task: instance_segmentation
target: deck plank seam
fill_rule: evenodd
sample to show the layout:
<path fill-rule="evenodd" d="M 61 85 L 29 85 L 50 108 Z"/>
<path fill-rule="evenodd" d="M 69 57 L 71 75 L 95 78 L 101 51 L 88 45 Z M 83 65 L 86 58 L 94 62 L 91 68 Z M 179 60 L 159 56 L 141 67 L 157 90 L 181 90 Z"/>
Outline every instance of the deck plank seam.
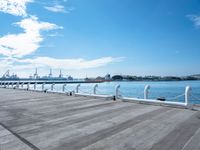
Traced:
<path fill-rule="evenodd" d="M 13 131 L 8 127 L 4 124 L 0 122 L 0 125 L 11 133 L 21 141 L 32 149 L 35 150 L 41 150 L 39 148 L 24 138 L 22 137 L 18 134 Z"/>

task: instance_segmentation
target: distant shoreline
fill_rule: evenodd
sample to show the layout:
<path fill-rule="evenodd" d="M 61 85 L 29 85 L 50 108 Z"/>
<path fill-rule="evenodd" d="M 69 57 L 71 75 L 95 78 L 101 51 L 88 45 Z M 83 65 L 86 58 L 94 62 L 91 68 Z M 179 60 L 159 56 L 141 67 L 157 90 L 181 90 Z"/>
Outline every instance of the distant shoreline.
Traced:
<path fill-rule="evenodd" d="M 154 81 L 156 82 L 157 80 L 158 82 L 161 81 L 195 81 L 200 80 L 200 75 L 182 76 L 184 77 L 170 76 L 163 76 L 165 77 L 157 76 L 138 76 L 122 75 L 113 75 L 115 76 L 111 76 L 113 77 L 109 79 L 112 81 L 151 81 L 149 82 Z M 102 80 L 104 80 L 103 78 Z"/>
<path fill-rule="evenodd" d="M 200 81 L 200 79 L 196 80 L 120 80 L 106 81 L 104 82 L 178 82 L 191 81 L 195 81 L 193 82 L 198 81 Z"/>
<path fill-rule="evenodd" d="M 179 76 L 163 76 L 165 77 L 157 76 L 140 76 L 122 75 L 116 75 L 112 76 L 109 74 L 108 74 L 104 77 L 99 77 L 101 76 L 94 78 L 77 78 L 75 79 L 71 78 L 70 80 L 66 78 L 53 77 L 51 78 L 34 78 L 36 79 L 28 78 L 0 78 L 0 82 L 12 82 L 31 83 L 31 84 L 36 82 L 40 84 L 41 83 L 49 83 L 47 84 L 54 83 L 94 83 L 109 82 L 113 82 L 117 81 L 124 82 L 171 82 L 176 81 L 174 82 L 181 81 L 200 81 L 200 74 L 187 76 L 177 77 Z"/>

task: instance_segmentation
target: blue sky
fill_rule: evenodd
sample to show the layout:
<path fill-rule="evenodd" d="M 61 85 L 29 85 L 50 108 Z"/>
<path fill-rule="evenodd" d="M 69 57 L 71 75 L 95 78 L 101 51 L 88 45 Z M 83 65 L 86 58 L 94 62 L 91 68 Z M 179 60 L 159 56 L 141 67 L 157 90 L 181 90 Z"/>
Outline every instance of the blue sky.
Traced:
<path fill-rule="evenodd" d="M 184 75 L 200 73 L 198 69 L 200 62 L 199 55 L 200 57 L 200 0 L 194 0 L 122 0 L 40 0 L 1 0 L 0 5 L 0 18 L 1 22 L 0 27 L 0 73 L 2 74 L 8 69 L 19 74 L 21 76 L 29 76 L 37 66 L 40 75 L 46 75 L 51 67 L 54 71 L 54 75 L 58 74 L 61 68 L 64 74 L 79 77 L 105 75 L 106 73 L 117 74 L 146 75 Z"/>

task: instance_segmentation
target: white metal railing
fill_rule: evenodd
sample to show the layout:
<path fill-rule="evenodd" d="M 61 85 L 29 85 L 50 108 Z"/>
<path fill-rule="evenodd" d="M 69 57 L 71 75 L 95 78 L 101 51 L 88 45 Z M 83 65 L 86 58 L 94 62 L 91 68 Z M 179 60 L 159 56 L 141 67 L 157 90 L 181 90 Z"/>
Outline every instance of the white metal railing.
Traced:
<path fill-rule="evenodd" d="M 81 85 L 79 83 L 76 87 L 76 93 L 79 93 L 79 89 Z"/>
<path fill-rule="evenodd" d="M 103 94 L 97 94 L 98 88 L 98 84 L 95 84 L 91 90 L 83 90 L 80 88 L 81 86 L 79 83 L 76 87 L 76 91 L 75 89 L 76 92 L 73 94 L 76 96 L 89 96 L 96 97 L 100 97 L 108 99 L 113 99 L 113 95 L 104 95 L 106 94 L 102 95 Z"/>
<path fill-rule="evenodd" d="M 120 92 L 119 93 L 120 85 L 116 85 L 115 90 L 115 95 L 114 100 L 116 100 L 122 95 L 119 94 Z"/>
<path fill-rule="evenodd" d="M 97 92 L 98 84 L 95 84 L 93 88 L 93 94 L 97 94 Z"/>
<path fill-rule="evenodd" d="M 192 95 L 191 94 L 192 89 L 190 86 L 186 86 L 184 93 L 180 95 L 178 95 L 172 98 L 167 98 L 162 101 L 160 101 L 156 99 L 149 99 L 150 87 L 151 89 L 150 85 L 146 85 L 144 88 L 144 98 L 125 97 L 120 90 L 120 85 L 116 85 L 115 88 L 115 94 L 113 95 L 113 99 L 116 100 L 131 100 L 141 102 L 147 102 L 163 104 L 180 105 L 187 106 L 191 106 L 190 99 L 195 97 Z M 98 88 L 98 84 L 96 84 L 94 85 L 92 90 L 90 91 L 84 91 L 80 89 L 81 85 L 82 84 L 77 84 L 76 89 L 75 87 L 75 92 L 73 91 L 68 91 L 66 87 L 67 85 L 68 84 L 63 84 L 62 88 L 62 92 L 65 93 L 74 93 L 77 95 L 84 95 L 82 94 L 89 95 L 100 95 L 98 94 L 97 94 Z M 1 81 L 0 83 L 0 87 L 16 88 L 20 89 L 20 88 L 24 89 L 24 86 L 25 84 L 26 83 L 17 81 L 18 82 L 9 82 Z M 33 84 L 33 90 L 37 90 L 37 82 L 33 83 L 28 82 L 27 84 L 26 82 L 27 90 L 31 89 L 30 88 L 30 84 Z M 169 101 L 170 99 L 173 100 L 180 98 L 180 97 L 184 97 L 184 102 L 181 102 Z M 54 85 L 55 87 L 55 83 L 52 83 L 50 89 L 48 90 L 53 91 L 55 90 Z M 45 89 L 45 83 L 43 83 L 42 86 L 42 91 L 45 91 L 49 89 Z M 107 95 L 110 96 L 112 95 Z M 103 95 L 102 96 L 103 98 Z M 197 97 L 196 98 L 197 100 Z M 200 98 L 199 99 L 200 101 Z"/>
<path fill-rule="evenodd" d="M 66 88 L 66 84 L 63 84 L 62 91 L 65 92 Z"/>
<path fill-rule="evenodd" d="M 150 88 L 150 85 L 146 85 L 144 89 L 144 99 L 148 99 L 149 92 Z"/>
<path fill-rule="evenodd" d="M 149 98 L 149 94 L 150 86 L 148 85 L 146 85 L 144 89 L 144 98 L 136 98 L 128 97 L 124 97 L 118 93 L 120 93 L 120 87 L 119 84 L 116 88 L 116 95 L 115 93 L 116 99 L 126 100 L 130 100 L 138 102 L 142 102 L 153 103 L 162 104 L 173 105 L 177 105 L 189 107 L 191 106 L 191 103 L 189 101 L 191 93 L 192 90 L 190 86 L 186 86 L 184 94 L 179 95 L 174 97 L 175 98 L 183 96 L 185 97 L 184 100 L 184 102 L 179 102 L 167 101 L 167 99 L 163 99 L 163 101 L 161 101 L 154 99 L 149 99 L 148 96 Z"/>
<path fill-rule="evenodd" d="M 42 86 L 42 91 L 46 90 L 44 89 L 45 87 L 45 83 L 43 83 Z"/>

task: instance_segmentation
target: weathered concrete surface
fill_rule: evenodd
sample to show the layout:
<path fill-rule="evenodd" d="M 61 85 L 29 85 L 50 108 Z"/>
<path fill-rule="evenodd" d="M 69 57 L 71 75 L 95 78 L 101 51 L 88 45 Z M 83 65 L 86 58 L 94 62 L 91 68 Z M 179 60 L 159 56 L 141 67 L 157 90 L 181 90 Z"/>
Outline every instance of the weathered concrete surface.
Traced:
<path fill-rule="evenodd" d="M 200 150 L 200 112 L 186 109 L 174 108 L 159 106 L 137 104 L 133 103 L 107 100 L 98 98 L 78 97 L 70 97 L 65 95 L 57 94 L 35 92 L 9 89 L 0 89 L 0 150 L 28 150 L 32 149 L 37 150 L 77 150 L 81 149 L 86 150 L 150 150 Z"/>

